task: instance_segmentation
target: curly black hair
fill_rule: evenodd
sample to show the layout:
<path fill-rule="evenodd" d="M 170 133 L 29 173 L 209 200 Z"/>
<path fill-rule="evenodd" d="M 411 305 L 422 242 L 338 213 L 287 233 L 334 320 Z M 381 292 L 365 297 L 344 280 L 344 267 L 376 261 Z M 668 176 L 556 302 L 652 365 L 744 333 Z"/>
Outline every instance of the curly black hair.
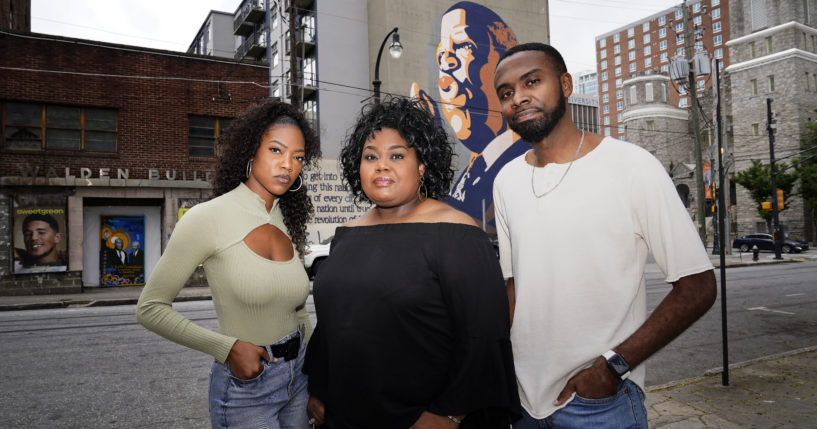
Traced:
<path fill-rule="evenodd" d="M 213 198 L 231 191 L 246 179 L 246 170 L 248 162 L 255 154 L 261 142 L 262 135 L 272 126 L 278 124 L 292 124 L 297 126 L 303 134 L 305 142 L 305 157 L 304 168 L 317 166 L 321 153 L 318 137 L 310 124 L 295 106 L 275 100 L 268 100 L 253 108 L 232 122 L 219 138 L 219 164 L 215 173 L 212 194 Z M 307 186 L 302 186 L 297 191 L 289 192 L 279 198 L 279 204 L 281 208 L 285 224 L 292 241 L 299 253 L 303 253 L 306 242 L 306 223 L 313 213 L 313 204 L 307 194 Z"/>
<path fill-rule="evenodd" d="M 423 102 L 399 97 L 392 97 L 379 104 L 372 104 L 364 106 L 351 132 L 347 137 L 341 150 L 340 158 L 344 181 L 354 196 L 356 203 L 371 203 L 363 191 L 360 176 L 360 167 L 362 154 L 365 143 L 377 132 L 385 128 L 394 129 L 407 142 L 408 146 L 414 148 L 419 162 L 425 166 L 424 182 L 429 198 L 440 199 L 448 194 L 454 173 L 452 166 L 453 149 L 446 133 L 427 108 Z"/>

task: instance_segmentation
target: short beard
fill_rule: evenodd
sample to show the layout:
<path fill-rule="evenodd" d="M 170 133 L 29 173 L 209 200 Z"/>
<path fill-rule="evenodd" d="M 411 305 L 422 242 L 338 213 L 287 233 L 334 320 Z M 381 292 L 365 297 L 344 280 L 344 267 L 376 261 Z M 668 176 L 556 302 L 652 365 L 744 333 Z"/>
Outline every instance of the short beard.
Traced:
<path fill-rule="evenodd" d="M 566 102 L 563 93 L 561 93 L 556 107 L 552 110 L 548 112 L 543 112 L 543 117 L 518 123 L 513 121 L 509 123 L 510 128 L 515 132 L 520 135 L 522 139 L 530 143 L 538 143 L 547 137 L 555 128 L 566 112 Z"/>

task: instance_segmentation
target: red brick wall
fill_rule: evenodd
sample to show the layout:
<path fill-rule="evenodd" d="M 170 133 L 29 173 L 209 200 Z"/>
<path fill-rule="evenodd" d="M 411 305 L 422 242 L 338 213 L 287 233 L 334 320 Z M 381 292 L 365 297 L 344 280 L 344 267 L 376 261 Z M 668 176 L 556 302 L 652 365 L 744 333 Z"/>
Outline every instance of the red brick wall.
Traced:
<path fill-rule="evenodd" d="M 0 100 L 118 109 L 118 152 L 109 154 L 72 151 L 16 151 L 0 148 L 0 176 L 18 176 L 21 163 L 40 167 L 40 177 L 51 167 L 58 169 L 57 174 L 64 177 L 64 167 L 71 167 L 71 173 L 78 176 L 80 167 L 92 168 L 93 177 L 98 177 L 98 168 L 110 168 L 110 177 L 115 178 L 117 168 L 129 168 L 131 179 L 147 178 L 147 168 L 160 168 L 162 179 L 166 169 L 183 172 L 199 171 L 214 170 L 215 159 L 209 158 L 193 158 L 188 156 L 188 114 L 232 118 L 244 112 L 257 100 L 267 96 L 267 67 L 171 52 L 35 34 L 0 35 Z"/>

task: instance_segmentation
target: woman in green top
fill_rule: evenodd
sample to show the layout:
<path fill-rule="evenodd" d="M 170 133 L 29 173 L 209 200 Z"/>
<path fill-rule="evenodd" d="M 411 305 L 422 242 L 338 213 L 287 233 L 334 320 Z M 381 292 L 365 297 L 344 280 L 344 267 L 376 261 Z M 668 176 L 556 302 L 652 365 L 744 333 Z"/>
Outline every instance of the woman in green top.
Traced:
<path fill-rule="evenodd" d="M 211 371 L 209 400 L 212 427 L 256 427 L 260 426 L 308 428 L 306 410 L 306 378 L 301 372 L 304 345 L 312 330 L 304 304 L 309 292 L 309 281 L 300 259 L 306 240 L 306 221 L 313 209 L 300 173 L 305 166 L 316 163 L 320 155 L 318 139 L 308 122 L 296 108 L 280 102 L 267 102 L 234 120 L 219 140 L 218 150 L 221 154 L 214 182 L 213 199 L 192 208 L 177 223 L 163 255 L 150 276 L 137 305 L 137 319 L 146 328 L 180 344 L 212 355 L 215 359 Z M 219 324 L 218 333 L 197 325 L 172 308 L 171 303 L 199 264 L 203 265 L 212 293 Z"/>

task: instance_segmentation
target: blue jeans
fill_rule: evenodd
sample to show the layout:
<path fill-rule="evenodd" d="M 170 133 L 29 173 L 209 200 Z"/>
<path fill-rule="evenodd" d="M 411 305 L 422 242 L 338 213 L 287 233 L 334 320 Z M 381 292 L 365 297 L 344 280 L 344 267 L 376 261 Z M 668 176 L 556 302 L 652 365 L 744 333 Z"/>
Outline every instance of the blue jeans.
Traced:
<path fill-rule="evenodd" d="M 307 376 L 302 373 L 305 345 L 302 334 L 301 346 L 297 358 L 286 361 L 280 357 L 277 363 L 262 361 L 263 370 L 258 376 L 250 380 L 243 380 L 234 376 L 228 366 L 215 361 L 211 368 L 209 394 L 209 405 L 212 428 L 258 428 L 281 429 L 310 429 L 306 408 L 308 398 L 307 387 Z M 297 331 L 287 335 L 276 345 L 282 343 L 296 335 Z"/>
<path fill-rule="evenodd" d="M 625 380 L 619 385 L 619 389 L 616 395 L 607 398 L 595 399 L 586 399 L 577 395 L 565 406 L 544 419 L 536 419 L 531 416 L 523 409 L 523 417 L 513 425 L 513 429 L 539 429 L 562 428 L 566 429 L 601 428 L 619 429 L 628 428 L 644 429 L 648 428 L 646 410 L 644 404 L 644 394 L 636 384 L 629 380 Z"/>

